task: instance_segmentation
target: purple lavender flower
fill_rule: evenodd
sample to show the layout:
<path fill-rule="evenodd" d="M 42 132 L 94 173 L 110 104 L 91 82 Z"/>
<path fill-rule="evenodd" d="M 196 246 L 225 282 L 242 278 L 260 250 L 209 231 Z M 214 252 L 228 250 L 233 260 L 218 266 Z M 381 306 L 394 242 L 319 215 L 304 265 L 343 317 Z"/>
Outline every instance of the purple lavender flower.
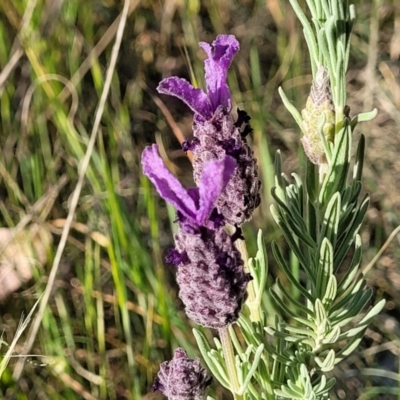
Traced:
<path fill-rule="evenodd" d="M 176 249 L 170 251 L 167 261 L 177 266 L 177 280 L 180 288 L 179 295 L 185 306 L 185 310 L 190 319 L 201 325 L 213 328 L 222 328 L 236 321 L 247 295 L 246 289 L 248 281 L 252 278 L 245 271 L 240 253 L 234 245 L 234 238 L 224 230 L 220 215 L 216 211 L 214 207 L 219 195 L 225 188 L 236 166 L 235 160 L 231 157 L 225 155 L 221 160 L 215 160 L 205 163 L 198 188 L 184 189 L 179 182 L 168 170 L 157 153 L 157 145 L 145 148 L 142 157 L 143 172 L 147 175 L 156 187 L 161 196 L 177 208 L 178 232 L 175 236 Z"/>
<path fill-rule="evenodd" d="M 183 349 L 179 348 L 175 350 L 173 359 L 167 362 L 163 362 L 160 366 L 160 370 L 156 378 L 152 387 L 153 391 L 160 390 L 171 400 L 200 400 L 204 399 L 206 391 L 212 382 L 212 378 L 207 376 L 207 371 L 201 367 L 199 358 L 193 360 L 187 357 L 187 353 Z"/>
<path fill-rule="evenodd" d="M 190 150 L 194 153 L 193 164 L 195 182 L 199 181 L 205 162 L 222 159 L 226 155 L 233 157 L 237 163 L 235 170 L 229 182 L 216 203 L 218 210 L 225 218 L 227 222 L 233 225 L 241 225 L 250 218 L 254 210 L 260 203 L 260 188 L 261 184 L 258 178 L 257 164 L 252 151 L 247 143 L 246 136 L 252 130 L 249 124 L 250 119 L 244 111 L 238 110 L 238 118 L 235 123 L 231 115 L 232 101 L 230 92 L 226 82 L 227 78 L 227 72 L 235 55 L 239 49 L 239 43 L 233 35 L 219 35 L 212 45 L 202 42 L 200 44 L 207 54 L 208 58 L 205 63 L 206 94 L 200 89 L 194 87 L 186 80 L 176 77 L 167 78 L 160 82 L 157 90 L 161 93 L 176 96 L 188 105 L 194 112 L 193 139 L 185 142 L 183 146 L 184 151 Z"/>

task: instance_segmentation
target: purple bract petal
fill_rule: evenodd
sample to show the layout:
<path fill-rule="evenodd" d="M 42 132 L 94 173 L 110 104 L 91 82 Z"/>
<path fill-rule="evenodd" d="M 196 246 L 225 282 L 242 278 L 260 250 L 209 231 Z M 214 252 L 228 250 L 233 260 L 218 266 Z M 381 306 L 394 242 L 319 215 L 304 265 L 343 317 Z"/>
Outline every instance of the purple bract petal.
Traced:
<path fill-rule="evenodd" d="M 158 92 L 163 94 L 175 96 L 181 100 L 185 103 L 191 108 L 194 113 L 199 114 L 206 119 L 210 119 L 212 116 L 212 112 L 209 101 L 207 96 L 202 89 L 195 88 L 188 82 L 184 79 L 176 77 L 172 77 L 164 79 L 160 82 L 157 88 Z"/>
<path fill-rule="evenodd" d="M 226 82 L 228 70 L 235 55 L 239 49 L 239 43 L 233 35 L 219 35 L 211 45 L 202 41 L 199 45 L 204 49 L 208 56 L 208 58 L 205 62 L 205 74 L 207 89 L 207 95 L 213 112 L 220 106 L 222 106 L 229 110 L 231 109 L 231 95 Z"/>
<path fill-rule="evenodd" d="M 142 154 L 142 163 L 143 173 L 152 181 L 161 197 L 169 202 L 186 217 L 194 221 L 196 220 L 197 208 L 192 198 L 173 174 L 168 170 L 160 156 L 158 154 L 158 146 L 154 144 L 145 148 Z"/>
<path fill-rule="evenodd" d="M 210 120 L 219 106 L 229 111 L 231 108 L 231 95 L 226 82 L 228 70 L 232 62 L 233 58 L 239 49 L 239 43 L 233 35 L 219 35 L 211 45 L 202 41 L 198 44 L 206 51 L 208 57 L 205 61 L 205 76 L 207 91 L 207 95 L 203 90 L 193 87 L 189 82 L 184 79 L 176 77 L 167 78 L 161 81 L 157 89 L 159 93 L 175 96 L 183 101 L 194 111 L 196 121 Z"/>
<path fill-rule="evenodd" d="M 225 188 L 233 173 L 237 163 L 234 158 L 227 156 L 223 159 L 209 162 L 204 165 L 199 184 L 200 207 L 196 216 L 196 220 L 200 225 L 204 225 L 204 221 L 207 220 L 211 213 L 219 196 Z"/>
<path fill-rule="evenodd" d="M 226 156 L 220 160 L 214 160 L 204 164 L 204 168 L 199 180 L 199 186 L 193 188 L 185 189 L 171 172 L 167 168 L 158 153 L 158 148 L 156 144 L 145 148 L 142 154 L 142 163 L 143 173 L 148 176 L 156 188 L 161 197 L 173 205 L 178 210 L 178 220 L 183 224 L 187 219 L 198 226 L 207 226 L 218 198 L 225 188 L 234 172 L 236 165 L 236 160 L 230 156 Z"/>

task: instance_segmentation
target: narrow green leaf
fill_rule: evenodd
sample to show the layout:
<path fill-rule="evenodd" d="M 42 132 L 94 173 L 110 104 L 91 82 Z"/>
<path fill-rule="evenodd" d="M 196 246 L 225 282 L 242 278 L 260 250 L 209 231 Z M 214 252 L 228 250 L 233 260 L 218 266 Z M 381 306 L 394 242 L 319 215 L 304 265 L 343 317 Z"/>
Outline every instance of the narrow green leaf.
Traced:
<path fill-rule="evenodd" d="M 284 234 L 284 236 L 290 247 L 309 276 L 310 280 L 313 276 L 313 274 L 310 268 L 310 261 L 306 255 L 301 251 L 293 236 L 293 232 L 290 230 L 281 216 L 274 205 L 271 205 L 270 209 L 272 215 L 277 223 L 281 228 Z"/>
<path fill-rule="evenodd" d="M 248 345 L 252 345 L 255 347 L 257 347 L 259 343 L 258 340 L 260 339 L 258 335 L 256 333 L 253 325 L 247 317 L 242 314 L 240 314 L 239 318 L 238 323 L 241 329 L 241 332 L 244 337 L 247 344 Z"/>
<path fill-rule="evenodd" d="M 335 362 L 335 352 L 332 348 L 328 353 L 324 360 L 323 360 L 319 357 L 315 357 L 315 360 L 321 371 L 325 372 L 329 372 L 330 371 L 334 368 Z"/>
<path fill-rule="evenodd" d="M 341 264 L 349 249 L 354 241 L 356 235 L 361 227 L 362 222 L 368 209 L 369 203 L 369 198 L 367 194 L 363 201 L 357 209 L 353 220 L 347 229 L 347 233 L 341 241 L 340 245 L 335 254 L 334 259 L 334 267 L 336 271 Z"/>
<path fill-rule="evenodd" d="M 290 380 L 288 380 L 287 383 L 288 386 L 290 391 L 292 391 L 292 393 L 296 393 L 298 395 L 303 397 L 301 398 L 304 398 L 306 394 L 303 392 L 305 391 L 301 389 L 303 388 L 298 387 L 295 383 Z"/>
<path fill-rule="evenodd" d="M 363 169 L 364 162 L 365 142 L 365 136 L 361 133 L 357 148 L 356 158 L 355 161 L 353 173 L 353 179 L 356 181 L 361 181 Z"/>
<path fill-rule="evenodd" d="M 358 114 L 352 118 L 351 123 L 352 129 L 354 129 L 359 122 L 365 122 L 369 121 L 373 119 L 377 116 L 378 112 L 378 111 L 376 108 L 371 111 Z"/>
<path fill-rule="evenodd" d="M 324 307 L 320 299 L 316 299 L 314 307 L 315 311 L 315 316 L 316 314 L 315 320 L 317 325 L 319 326 L 323 324 L 327 319 L 327 315 Z"/>
<path fill-rule="evenodd" d="M 278 90 L 279 94 L 281 97 L 282 101 L 286 108 L 291 114 L 296 122 L 300 129 L 301 131 L 303 128 L 303 120 L 301 115 L 299 111 L 293 106 L 289 100 L 281 87 L 279 87 Z"/>
<path fill-rule="evenodd" d="M 289 0 L 292 6 L 292 7 L 303 26 L 304 30 L 303 29 L 304 34 L 309 50 L 310 54 L 310 58 L 312 63 L 313 76 L 315 76 L 316 70 L 316 63 L 318 60 L 318 48 L 314 33 L 310 24 L 302 9 L 296 0 Z"/>
<path fill-rule="evenodd" d="M 251 367 L 244 380 L 242 385 L 237 393 L 240 395 L 244 394 L 250 382 L 250 381 L 254 374 L 258 366 L 262 354 L 264 349 L 264 345 L 260 344 L 257 349 L 254 356 L 254 359 L 252 360 Z"/>
<path fill-rule="evenodd" d="M 315 341 L 317 338 L 317 334 L 313 331 L 310 329 L 301 328 L 289 325 L 290 324 L 283 324 L 283 330 L 284 328 L 287 332 L 301 336 L 307 337 L 312 339 Z"/>
<path fill-rule="evenodd" d="M 340 193 L 336 192 L 332 197 L 329 202 L 325 211 L 322 223 L 321 233 L 321 237 L 329 240 L 333 247 L 335 246 L 337 241 L 338 233 L 339 222 L 341 214 L 341 198 Z"/>
<path fill-rule="evenodd" d="M 230 325 L 228 329 L 233 344 L 236 351 L 239 356 L 243 353 L 243 349 L 238 339 L 234 329 L 232 325 Z"/>
<path fill-rule="evenodd" d="M 321 141 L 323 145 L 324 151 L 329 165 L 330 165 L 332 156 L 331 146 L 332 142 L 328 141 L 324 133 L 324 127 L 326 123 L 326 115 L 327 114 L 323 113 L 319 116 L 317 123 L 317 131 L 319 135 Z"/>
<path fill-rule="evenodd" d="M 290 228 L 296 235 L 299 239 L 313 249 L 316 248 L 316 244 L 308 233 L 307 228 L 303 219 L 296 209 L 291 211 L 284 202 L 283 203 L 276 193 L 276 188 L 272 188 L 271 193 L 273 197 L 279 205 L 280 209 L 281 220 L 286 222 Z"/>
<path fill-rule="evenodd" d="M 340 337 L 340 339 L 355 336 L 361 332 L 364 328 L 366 328 L 374 317 L 381 312 L 387 301 L 383 299 L 374 306 L 364 317 L 357 325 L 355 328 L 351 329 L 348 331 L 343 333 Z"/>
<path fill-rule="evenodd" d="M 271 287 L 269 291 L 271 298 L 275 303 L 275 304 L 278 308 L 282 310 L 282 311 L 287 317 L 291 317 L 295 316 L 295 312 L 289 309 L 282 300 L 276 293 Z"/>
<path fill-rule="evenodd" d="M 322 28 L 318 31 L 317 36 L 317 38 L 320 51 L 322 51 L 324 62 L 321 63 L 326 66 L 327 66 L 331 80 L 331 84 L 334 88 L 336 81 L 336 80 L 333 73 L 332 72 L 334 68 L 330 55 L 329 51 L 329 47 L 327 37 L 324 28 Z"/>
<path fill-rule="evenodd" d="M 225 370 L 222 366 L 215 363 L 215 358 L 210 356 L 210 347 L 206 339 L 203 334 L 199 331 L 193 328 L 193 333 L 195 337 L 198 347 L 202 355 L 205 362 L 212 373 L 221 384 L 230 391 L 230 382 L 227 374 Z"/>
<path fill-rule="evenodd" d="M 351 283 L 358 272 L 358 269 L 360 265 L 361 261 L 362 249 L 362 245 L 361 238 L 358 233 L 355 237 L 355 247 L 354 252 L 351 263 L 346 273 L 343 277 L 338 287 L 338 292 L 339 296 L 348 288 Z"/>
<path fill-rule="evenodd" d="M 283 197 L 280 197 L 284 200 L 284 191 L 283 191 L 286 186 L 284 181 L 282 177 L 282 158 L 280 150 L 277 150 L 275 156 L 274 164 L 275 178 L 275 185 L 280 188 L 282 192 L 278 193 Z"/>
<path fill-rule="evenodd" d="M 331 344 L 336 343 L 339 339 L 340 333 L 341 335 L 341 330 L 339 326 L 335 326 L 324 338 L 322 341 L 325 344 Z"/>
<path fill-rule="evenodd" d="M 297 194 L 297 203 L 299 207 L 298 210 L 300 215 L 303 216 L 304 195 L 303 184 L 303 183 L 301 179 L 298 174 L 294 173 L 291 174 L 291 175 L 295 181 L 295 185 L 293 185 Z"/>
<path fill-rule="evenodd" d="M 341 42 L 337 42 L 337 47 L 340 49 L 337 54 L 337 61 L 335 70 L 337 78 L 336 85 L 334 92 L 334 100 L 336 108 L 336 124 L 343 122 L 343 114 L 344 108 L 346 104 L 346 97 L 345 66 L 343 58 L 344 57 L 342 49 L 343 47 Z M 350 123 L 349 125 L 350 129 L 351 127 Z M 340 113 L 338 112 L 340 109 Z M 336 99 L 335 97 L 336 92 Z"/>
<path fill-rule="evenodd" d="M 318 289 L 318 297 L 321 298 L 325 295 L 329 278 L 333 273 L 333 246 L 327 238 L 324 238 L 321 245 L 319 261 L 317 271 L 317 281 L 316 285 Z"/>
<path fill-rule="evenodd" d="M 334 386 L 336 382 L 336 378 L 332 378 L 327 381 L 326 382 L 326 378 L 323 374 L 321 377 L 321 381 L 315 388 L 315 392 L 319 395 L 321 395 L 325 393 L 330 391 Z"/>
<path fill-rule="evenodd" d="M 332 83 L 333 87 L 337 85 L 337 81 L 338 75 L 335 70 L 336 70 L 335 66 L 337 66 L 338 62 L 338 58 L 339 54 L 337 52 L 336 45 L 338 42 L 336 37 L 335 26 L 334 21 L 335 23 L 335 19 L 333 16 L 329 16 L 324 26 L 324 31 L 326 36 L 326 40 L 328 45 L 330 64 L 333 68 L 329 72 L 330 77 L 332 78 L 335 72 L 335 78 Z"/>
<path fill-rule="evenodd" d="M 325 294 L 322 300 L 323 303 L 325 307 L 329 307 L 333 302 L 336 297 L 337 291 L 337 281 L 335 276 L 334 275 L 330 275 L 327 286 Z"/>
<path fill-rule="evenodd" d="M 299 395 L 296 393 L 287 388 L 282 385 L 281 388 L 282 389 L 275 389 L 274 392 L 277 396 L 280 396 L 286 399 L 304 399 L 304 398 L 303 394 Z"/>
<path fill-rule="evenodd" d="M 316 167 L 307 157 L 306 172 L 306 185 L 307 193 L 311 202 L 311 203 L 315 203 L 316 200 L 318 196 L 318 188 L 319 184 L 318 179 L 318 175 L 316 171 Z M 311 233 L 314 230 L 310 230 Z"/>
<path fill-rule="evenodd" d="M 248 264 L 250 273 L 254 279 L 256 296 L 255 303 L 261 304 L 263 294 L 266 286 L 268 271 L 268 260 L 264 243 L 262 230 L 260 229 L 257 236 L 257 252 L 255 258 L 249 258 Z"/>
<path fill-rule="evenodd" d="M 320 198 L 320 203 L 324 205 L 333 195 L 336 192 L 341 192 L 346 182 L 349 165 L 351 145 L 351 130 L 348 124 L 346 123 L 339 132 L 335 138 L 335 146 L 332 158 L 332 162 L 323 183 L 320 193 L 319 200 Z"/>
<path fill-rule="evenodd" d="M 342 361 L 356 349 L 361 341 L 363 336 L 363 333 L 358 336 L 354 338 L 350 341 L 348 343 L 341 351 L 336 354 L 335 364 L 337 364 Z"/>
<path fill-rule="evenodd" d="M 284 299 L 289 303 L 293 305 L 296 310 L 297 314 L 298 314 L 300 310 L 302 313 L 309 314 L 310 310 L 302 304 L 295 299 L 291 294 L 289 294 L 282 284 L 279 278 L 276 279 L 276 284 L 278 288 Z M 276 290 L 275 288 L 272 290 Z"/>
<path fill-rule="evenodd" d="M 350 316 L 352 315 L 356 318 L 360 312 L 366 307 L 372 295 L 372 289 L 369 288 L 363 292 L 356 293 L 354 297 L 354 301 L 350 304 L 347 310 L 347 314 Z M 340 326 L 344 326 L 343 325 L 339 323 Z M 345 333 L 342 333 L 342 335 L 345 335 Z"/>
<path fill-rule="evenodd" d="M 283 258 L 279 248 L 276 244 L 277 243 L 273 241 L 271 245 L 274 257 L 277 262 L 279 266 L 284 272 L 289 280 L 301 294 L 305 296 L 309 301 L 313 302 L 313 298 L 309 292 L 301 285 L 293 275 L 289 267 Z"/>
<path fill-rule="evenodd" d="M 352 303 L 357 303 L 360 296 L 362 296 L 363 290 L 366 286 L 365 280 L 360 277 L 352 282 L 348 289 L 340 295 L 340 300 L 336 299 L 335 304 L 331 307 L 330 312 L 331 319 L 340 317 L 345 315 L 345 319 L 349 314 L 350 309 Z"/>
<path fill-rule="evenodd" d="M 337 355 L 335 362 L 337 364 L 354 351 L 358 346 L 364 335 L 364 332 L 371 320 L 375 316 L 381 312 L 386 302 L 384 299 L 375 305 L 365 317 L 360 322 L 363 328 L 358 334 L 351 339 L 348 343 Z"/>
<path fill-rule="evenodd" d="M 313 321 L 300 317 L 296 316 L 298 317 L 294 317 L 294 321 L 295 320 L 304 325 L 308 326 L 311 330 L 315 331 L 317 328 L 317 327 Z M 310 312 L 310 315 L 314 314 Z"/>

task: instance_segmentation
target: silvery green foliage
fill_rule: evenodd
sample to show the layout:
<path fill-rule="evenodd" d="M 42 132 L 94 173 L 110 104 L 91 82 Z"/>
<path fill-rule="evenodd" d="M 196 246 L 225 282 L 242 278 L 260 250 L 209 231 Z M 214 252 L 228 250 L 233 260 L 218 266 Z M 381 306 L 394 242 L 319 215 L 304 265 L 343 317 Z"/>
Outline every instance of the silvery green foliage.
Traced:
<path fill-rule="evenodd" d="M 306 135 L 304 127 L 316 129 L 323 149 L 323 162 L 308 161 L 305 183 L 294 173 L 290 179 L 282 173 L 280 153 L 275 161 L 276 186 L 271 193 L 277 203 L 270 208 L 274 218 L 281 228 L 287 244 L 297 259 L 300 267 L 300 279 L 293 274 L 279 247 L 273 243 L 272 248 L 275 259 L 298 296 L 294 296 L 279 279 L 270 291 L 270 295 L 282 315 L 273 327 L 267 327 L 266 331 L 276 339 L 275 347 L 269 349 L 280 372 L 274 379 L 283 383 L 274 391 L 278 398 L 295 399 L 327 399 L 334 380 L 327 380 L 324 375 L 358 346 L 371 319 L 382 310 L 385 300 L 381 301 L 366 312 L 372 292 L 368 287 L 360 270 L 361 256 L 361 240 L 359 232 L 370 201 L 367 195 L 360 200 L 361 182 L 365 143 L 364 136 L 360 137 L 351 180 L 349 178 L 353 129 L 359 121 L 374 117 L 374 112 L 360 115 L 351 120 L 346 102 L 345 74 L 349 58 L 350 34 L 355 15 L 353 6 L 349 6 L 347 1 L 333 0 L 307 1 L 312 19 L 308 20 L 296 0 L 289 0 L 302 24 L 310 53 L 313 75 L 317 80 L 322 71 L 330 76 L 324 80 L 331 86 L 320 85 L 328 96 L 332 106 L 328 111 L 312 113 L 320 106 L 314 101 L 318 87 L 314 80 L 306 112 L 298 113 L 280 91 L 285 103 Z M 301 117 L 308 117 L 306 125 Z"/>
<path fill-rule="evenodd" d="M 353 131 L 358 122 L 370 120 L 377 112 L 359 114 L 351 119 L 346 104 L 345 74 L 349 58 L 350 34 L 355 16 L 354 7 L 344 0 L 306 0 L 311 16 L 310 21 L 296 0 L 289 0 L 302 24 L 310 55 L 314 81 L 307 110 L 299 113 L 280 89 L 281 97 L 302 131 L 316 129 L 309 137 L 317 142 L 320 137 L 318 159 L 308 160 L 304 180 L 294 173 L 289 177 L 282 173 L 282 161 L 279 151 L 275 162 L 275 187 L 272 192 L 275 203 L 271 208 L 272 215 L 282 231 L 286 243 L 285 248 L 272 242 L 272 253 L 277 264 L 286 278 L 284 283 L 278 279 L 265 291 L 267 276 L 267 260 L 261 232 L 258 237 L 258 254 L 248 262 L 253 279 L 256 299 L 262 311 L 260 321 L 252 321 L 245 310 L 240 316 L 236 326 L 228 328 L 236 354 L 235 365 L 240 387 L 235 389 L 231 384 L 221 344 L 217 338 L 212 348 L 201 331 L 194 331 L 201 352 L 210 370 L 223 386 L 231 390 L 236 399 L 291 399 L 324 400 L 330 398 L 329 393 L 336 381 L 326 376 L 337 364 L 354 351 L 359 344 L 370 321 L 384 308 L 385 300 L 370 306 L 372 291 L 367 285 L 361 270 L 362 243 L 359 232 L 369 204 L 369 196 L 360 197 L 365 141 L 361 134 L 354 160 L 351 154 Z M 275 306 L 275 324 L 267 326 L 266 305 L 269 301 Z M 287 258 L 287 247 L 298 262 L 300 273 L 295 275 Z M 318 86 L 323 88 L 327 106 L 321 110 L 319 100 Z M 317 83 L 322 75 L 324 86 Z"/>
<path fill-rule="evenodd" d="M 280 341 L 272 350 L 277 363 L 284 366 L 282 374 L 287 380 L 275 393 L 284 398 L 310 398 L 321 399 L 328 398 L 325 389 L 333 385 L 332 381 L 323 380 L 323 374 L 332 370 L 337 363 L 347 356 L 358 346 L 371 319 L 382 310 L 385 302 L 381 301 L 367 312 L 363 311 L 369 303 L 372 291 L 368 288 L 360 270 L 361 256 L 361 240 L 358 233 L 369 204 L 368 195 L 359 201 L 361 186 L 360 181 L 364 144 L 364 138 L 360 139 L 352 182 L 347 182 L 346 178 L 349 167 L 351 131 L 350 124 L 345 124 L 341 131 L 334 154 L 339 163 L 326 176 L 318 192 L 314 190 L 314 184 L 317 180 L 313 165 L 309 163 L 305 187 L 298 176 L 294 175 L 292 184 L 281 172 L 281 161 L 278 153 L 276 161 L 277 186 L 272 193 L 277 204 L 272 207 L 272 214 L 282 230 L 287 243 L 299 262 L 303 277 L 301 282 L 295 277 L 277 245 L 273 244 L 272 249 L 275 259 L 292 285 L 300 294 L 296 299 L 279 280 L 270 291 L 271 296 L 283 316 L 274 327 L 267 327 L 266 331 Z M 294 393 L 310 393 L 310 384 L 313 389 L 312 397 L 294 397 Z"/>

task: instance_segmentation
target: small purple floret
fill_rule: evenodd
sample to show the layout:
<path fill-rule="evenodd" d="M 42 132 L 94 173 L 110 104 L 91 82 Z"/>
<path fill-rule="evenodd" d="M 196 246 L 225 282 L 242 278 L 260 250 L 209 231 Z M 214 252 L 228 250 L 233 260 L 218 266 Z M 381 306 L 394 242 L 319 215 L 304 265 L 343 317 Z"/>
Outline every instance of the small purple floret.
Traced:
<path fill-rule="evenodd" d="M 183 142 L 182 143 L 182 148 L 185 152 L 189 151 L 193 151 L 198 144 L 199 144 L 199 140 L 197 138 L 190 139 L 188 139 Z"/>
<path fill-rule="evenodd" d="M 181 264 L 185 265 L 189 263 L 190 261 L 188 257 L 186 252 L 180 252 L 174 248 L 170 248 L 167 252 L 165 259 L 166 263 L 172 265 L 177 266 Z"/>
<path fill-rule="evenodd" d="M 202 367 L 198 358 L 194 360 L 188 358 L 185 350 L 179 348 L 175 350 L 173 360 L 164 362 L 160 366 L 160 370 L 154 381 L 152 388 L 153 391 L 162 391 L 169 400 L 204 400 L 206 391 L 212 382 L 212 378 L 207 375 L 207 371 Z"/>

